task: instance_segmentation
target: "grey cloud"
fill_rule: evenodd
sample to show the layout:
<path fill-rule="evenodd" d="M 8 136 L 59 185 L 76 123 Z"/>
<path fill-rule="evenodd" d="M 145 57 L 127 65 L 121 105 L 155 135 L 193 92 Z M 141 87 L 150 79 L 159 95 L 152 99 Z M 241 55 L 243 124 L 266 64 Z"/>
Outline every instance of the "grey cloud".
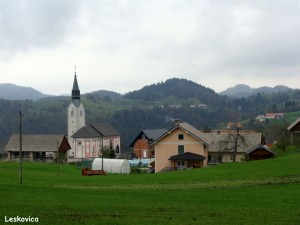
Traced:
<path fill-rule="evenodd" d="M 0 4 L 1 11 L 0 16 L 0 29 L 1 35 L 0 40 L 0 44 L 2 51 L 12 52 L 20 50 L 25 50 L 31 47 L 50 47 L 58 45 L 71 30 L 79 10 L 79 2 L 76 0 L 66 0 L 62 1 L 56 0 L 40 0 L 36 1 L 32 0 L 24 0 L 20 1 L 12 0 L 8 1 L 2 0 Z"/>

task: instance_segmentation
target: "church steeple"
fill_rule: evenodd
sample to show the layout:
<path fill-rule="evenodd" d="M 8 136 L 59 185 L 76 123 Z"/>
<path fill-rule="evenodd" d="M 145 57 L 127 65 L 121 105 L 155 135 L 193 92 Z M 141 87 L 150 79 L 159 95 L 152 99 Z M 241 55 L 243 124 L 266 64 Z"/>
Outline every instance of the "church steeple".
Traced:
<path fill-rule="evenodd" d="M 75 72 L 73 85 L 72 92 L 72 100 L 75 99 L 80 99 L 80 91 L 77 80 L 76 71 Z"/>
<path fill-rule="evenodd" d="M 72 91 L 71 102 L 68 108 L 68 115 L 67 113 L 68 121 L 68 139 L 72 149 L 68 151 L 68 159 L 76 158 L 75 149 L 75 140 L 71 136 L 81 128 L 85 126 L 85 109 L 83 103 L 81 102 L 80 95 L 80 91 L 77 80 L 76 71 L 76 65 L 75 67 L 75 71 L 73 85 Z"/>

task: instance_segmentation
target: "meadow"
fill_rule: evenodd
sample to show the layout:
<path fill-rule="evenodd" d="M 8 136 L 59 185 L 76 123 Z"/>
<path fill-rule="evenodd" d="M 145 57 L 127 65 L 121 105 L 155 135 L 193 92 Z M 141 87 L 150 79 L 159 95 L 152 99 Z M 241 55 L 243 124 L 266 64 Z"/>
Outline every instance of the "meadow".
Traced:
<path fill-rule="evenodd" d="M 217 166 L 191 170 L 152 174 L 133 174 L 129 175 L 111 174 L 104 176 L 92 176 L 82 177 L 80 169 L 70 165 L 59 165 L 59 172 L 56 164 L 31 163 L 23 163 L 23 185 L 19 184 L 18 162 L 0 162 L 0 224 L 5 224 L 5 218 L 20 216 L 38 218 L 38 224 L 57 224 L 61 225 L 70 224 L 178 224 L 186 225 L 191 224 L 214 224 L 246 225 L 261 224 L 300 225 L 300 152 L 284 155 L 270 160 L 223 164 Z"/>

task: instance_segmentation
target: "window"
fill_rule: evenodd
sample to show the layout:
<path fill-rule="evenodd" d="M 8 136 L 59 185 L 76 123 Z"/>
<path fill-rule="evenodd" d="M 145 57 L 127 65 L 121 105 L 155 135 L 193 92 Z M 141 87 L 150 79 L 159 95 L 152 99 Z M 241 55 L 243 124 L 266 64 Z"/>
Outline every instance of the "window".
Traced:
<path fill-rule="evenodd" d="M 116 147 L 116 154 L 119 154 L 120 152 L 120 148 L 118 144 Z"/>
<path fill-rule="evenodd" d="M 178 154 L 184 154 L 184 145 L 178 145 Z"/>
<path fill-rule="evenodd" d="M 71 117 L 75 116 L 74 115 L 74 110 L 72 108 L 71 113 Z"/>
<path fill-rule="evenodd" d="M 182 134 L 178 134 L 178 140 L 184 140 L 184 135 Z"/>
<path fill-rule="evenodd" d="M 184 167 L 185 166 L 185 162 L 183 160 L 179 160 L 178 162 L 177 160 L 178 167 Z"/>

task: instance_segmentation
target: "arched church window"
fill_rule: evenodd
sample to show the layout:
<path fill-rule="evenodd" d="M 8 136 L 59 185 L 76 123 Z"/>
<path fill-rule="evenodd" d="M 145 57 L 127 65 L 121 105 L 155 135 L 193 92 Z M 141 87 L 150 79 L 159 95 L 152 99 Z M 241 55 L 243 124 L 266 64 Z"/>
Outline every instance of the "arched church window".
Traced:
<path fill-rule="evenodd" d="M 74 110 L 72 108 L 71 113 L 71 117 L 75 116 L 74 115 Z"/>

